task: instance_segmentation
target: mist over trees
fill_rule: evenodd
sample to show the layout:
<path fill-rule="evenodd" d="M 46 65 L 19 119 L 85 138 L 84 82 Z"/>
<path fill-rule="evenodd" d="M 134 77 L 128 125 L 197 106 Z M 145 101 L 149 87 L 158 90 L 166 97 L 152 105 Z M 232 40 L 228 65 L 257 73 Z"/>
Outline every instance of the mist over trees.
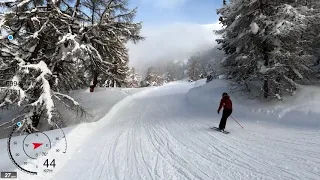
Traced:
<path fill-rule="evenodd" d="M 147 71 L 145 79 L 142 81 L 141 82 L 141 87 L 158 86 L 164 85 L 163 84 L 164 82 L 163 75 L 157 71 L 154 67 L 149 67 Z"/>
<path fill-rule="evenodd" d="M 132 67 L 129 72 L 129 76 L 128 74 L 126 81 L 127 87 L 132 88 L 136 88 L 140 87 L 141 77 L 136 71 L 135 68 Z"/>
<path fill-rule="evenodd" d="M 200 79 L 201 74 L 202 72 L 200 68 L 204 68 L 200 66 L 202 65 L 201 64 L 199 59 L 199 55 L 194 55 L 196 56 L 193 56 L 188 59 L 187 66 L 188 70 L 187 68 L 187 75 L 190 80 L 194 81 Z"/>
<path fill-rule="evenodd" d="M 249 0 L 235 0 L 228 3 L 217 11 L 221 15 L 220 20 L 224 28 L 216 32 L 224 37 L 217 40 L 226 54 L 226 58 L 223 64 L 229 78 L 235 82 L 246 91 L 251 92 L 259 91 L 258 96 L 262 96 L 266 98 L 272 97 L 282 99 L 282 95 L 293 94 L 296 90 L 299 84 L 313 84 L 319 82 L 319 42 L 320 16 L 319 1 L 297 1 L 285 0 L 277 1 L 257 0 L 253 1 Z"/>
<path fill-rule="evenodd" d="M 200 80 L 198 79 L 206 78 L 208 75 L 217 76 L 223 73 L 222 69 L 220 65 L 224 57 L 224 55 L 223 51 L 219 50 L 219 46 L 216 46 L 215 48 L 201 52 L 199 52 L 192 56 L 188 59 L 186 72 L 187 78 L 193 81 Z"/>
<path fill-rule="evenodd" d="M 65 93 L 72 90 L 88 87 L 91 81 L 90 88 L 92 92 L 97 84 L 107 81 L 113 86 L 127 86 L 126 80 L 129 73 L 128 62 L 128 52 L 125 45 L 128 41 L 137 42 L 144 39 L 140 35 L 141 23 L 132 22 L 136 13 L 136 9 L 128 9 L 128 0 L 76 0 L 75 2 L 46 0 L 42 1 L 32 0 L 19 0 L 12 2 L 0 3 L 7 11 L 1 14 L 1 29 L 15 38 L 11 41 L 6 38 L 0 39 L 0 104 L 0 108 L 15 107 L 21 109 L 21 113 L 10 123 L 22 122 L 22 129 L 35 130 L 39 121 L 46 120 L 51 126 L 60 119 L 60 115 L 56 108 L 58 102 L 70 109 L 84 112 L 76 101 Z"/>
<path fill-rule="evenodd" d="M 151 75 L 148 74 L 155 74 L 162 77 L 162 79 L 158 78 L 158 80 L 162 80 L 162 83 L 156 82 L 158 83 L 152 83 L 159 85 L 163 83 L 166 83 L 179 80 L 183 80 L 188 79 L 193 81 L 198 80 L 202 78 L 206 78 L 206 76 L 211 74 L 214 75 L 219 75 L 223 73 L 221 69 L 220 64 L 224 57 L 224 52 L 220 50 L 218 45 L 216 47 L 206 50 L 200 52 L 196 52 L 190 57 L 186 59 L 162 61 L 161 63 L 159 62 L 156 66 L 149 67 L 148 71 L 144 74 L 142 74 L 142 77 L 147 78 L 147 81 L 150 82 L 147 77 Z M 147 86 L 145 80 L 142 86 Z"/>

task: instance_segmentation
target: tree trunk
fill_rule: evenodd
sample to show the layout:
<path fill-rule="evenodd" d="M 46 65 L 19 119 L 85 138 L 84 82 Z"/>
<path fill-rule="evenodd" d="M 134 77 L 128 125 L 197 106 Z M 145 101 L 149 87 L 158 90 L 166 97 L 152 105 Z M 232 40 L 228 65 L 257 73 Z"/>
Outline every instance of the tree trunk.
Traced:
<path fill-rule="evenodd" d="M 265 74 L 264 79 L 264 83 L 263 87 L 264 93 L 264 98 L 268 98 L 269 94 L 269 87 L 268 78 Z"/>
<path fill-rule="evenodd" d="M 78 13 L 79 13 L 80 0 L 77 0 L 75 6 L 74 16 L 73 14 L 74 18 L 77 14 Z"/>
<path fill-rule="evenodd" d="M 280 89 L 280 82 L 281 78 L 279 74 L 276 78 L 276 84 L 277 82 L 276 87 L 276 91 L 275 89 L 276 94 L 279 94 L 279 96 L 281 92 Z"/>
<path fill-rule="evenodd" d="M 264 81 L 263 88 L 264 94 L 264 98 L 268 98 L 269 94 L 269 77 L 268 75 L 264 75 Z M 268 47 L 267 43 L 264 43 L 263 46 L 263 51 L 264 57 L 265 63 L 264 61 L 264 66 L 268 68 L 269 66 L 269 60 L 267 48 L 268 48 L 267 45 Z"/>
<path fill-rule="evenodd" d="M 37 45 L 31 55 L 29 59 L 25 61 L 32 63 L 32 59 L 36 59 L 38 54 L 39 54 L 39 51 L 44 47 L 44 43 L 45 43 L 42 35 L 39 35 L 39 41 Z"/>
<path fill-rule="evenodd" d="M 94 88 L 96 87 L 98 80 L 98 72 L 94 71 L 93 78 L 93 83 L 90 87 L 90 92 L 94 92 Z"/>
<path fill-rule="evenodd" d="M 32 126 L 35 128 L 37 128 L 40 120 L 40 115 L 35 113 L 34 113 L 31 119 L 32 119 Z"/>
<path fill-rule="evenodd" d="M 94 19 L 95 11 L 95 3 L 93 3 L 92 16 L 91 22 L 93 26 L 94 23 Z"/>
<path fill-rule="evenodd" d="M 47 3 L 47 10 L 50 11 L 51 11 L 53 7 L 52 8 L 52 3 L 54 3 L 50 0 L 48 0 Z"/>
<path fill-rule="evenodd" d="M 264 75 L 263 80 L 263 86 L 264 98 L 268 98 L 269 94 L 269 79 L 268 75 Z M 264 66 L 267 67 L 269 66 L 269 60 L 267 52 L 268 46 L 267 48 L 268 44 L 266 39 L 264 43 L 263 41 L 262 47 L 263 45 L 262 50 L 262 52 L 264 56 Z M 261 13 L 264 14 L 265 6 L 267 2 L 264 0 L 258 2 L 261 4 L 259 4 Z M 265 32 L 265 36 L 267 33 L 267 29 Z"/>

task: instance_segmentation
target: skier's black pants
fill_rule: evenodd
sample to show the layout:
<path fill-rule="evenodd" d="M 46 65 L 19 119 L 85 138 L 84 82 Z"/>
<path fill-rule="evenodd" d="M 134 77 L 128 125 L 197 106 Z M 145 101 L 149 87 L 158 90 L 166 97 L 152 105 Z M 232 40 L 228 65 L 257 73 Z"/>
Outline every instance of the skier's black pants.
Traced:
<path fill-rule="evenodd" d="M 221 120 L 219 125 L 219 129 L 223 129 L 224 131 L 228 117 L 232 114 L 232 109 L 224 109 L 223 112 Z"/>

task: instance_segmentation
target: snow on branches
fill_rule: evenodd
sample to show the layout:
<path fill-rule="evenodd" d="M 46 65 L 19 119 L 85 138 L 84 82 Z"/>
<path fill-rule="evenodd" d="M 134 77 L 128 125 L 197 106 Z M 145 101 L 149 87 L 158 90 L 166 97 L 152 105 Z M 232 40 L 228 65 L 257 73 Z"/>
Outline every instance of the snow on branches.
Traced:
<path fill-rule="evenodd" d="M 162 86 L 164 82 L 164 80 L 161 74 L 159 74 L 154 67 L 149 67 L 147 71 L 145 79 L 142 81 L 141 82 L 141 87 L 158 86 Z"/>
<path fill-rule="evenodd" d="M 131 68 L 130 71 L 129 75 L 128 75 L 126 80 L 127 84 L 127 87 L 132 88 L 136 88 L 140 87 L 141 78 L 139 74 L 136 72 L 135 68 Z"/>
<path fill-rule="evenodd" d="M 287 91 L 291 93 L 296 89 L 298 83 L 311 83 L 315 77 L 311 67 L 315 54 L 311 49 L 312 44 L 314 44 L 314 32 L 318 32 L 319 27 L 319 6 L 315 6 L 315 2 L 308 4 L 302 2 L 286 0 L 280 1 L 252 0 L 234 0 L 217 11 L 221 16 L 220 20 L 225 28 L 216 32 L 222 35 L 223 39 L 217 40 L 227 55 L 226 60 L 224 63 L 228 70 L 229 77 L 237 82 L 240 82 L 246 86 L 248 91 L 250 91 L 250 87 L 255 86 L 257 82 L 262 82 L 260 85 L 264 97 L 278 97 Z"/>
<path fill-rule="evenodd" d="M 141 28 L 141 23 L 134 23 L 133 18 L 137 9 L 127 9 L 127 0 L 112 0 L 102 1 L 78 0 L 74 3 L 62 1 L 40 1 L 18 0 L 14 2 L 0 4 L 10 10 L 2 15 L 1 28 L 8 34 L 12 34 L 15 40 L 9 41 L 5 38 L 0 39 L 0 107 L 18 106 L 21 110 L 20 114 L 10 122 L 21 121 L 24 127 L 35 130 L 40 120 L 47 120 L 49 124 L 55 123 L 60 117 L 56 107 L 57 103 L 62 104 L 71 109 L 83 112 L 83 110 L 75 100 L 64 93 L 68 91 L 88 86 L 91 78 L 96 85 L 98 79 L 111 80 L 117 84 L 125 84 L 127 75 L 129 71 L 128 64 L 128 54 L 125 44 L 130 40 L 137 42 L 144 38 L 139 35 Z M 8 86 L 5 82 L 17 82 L 13 85 Z"/>

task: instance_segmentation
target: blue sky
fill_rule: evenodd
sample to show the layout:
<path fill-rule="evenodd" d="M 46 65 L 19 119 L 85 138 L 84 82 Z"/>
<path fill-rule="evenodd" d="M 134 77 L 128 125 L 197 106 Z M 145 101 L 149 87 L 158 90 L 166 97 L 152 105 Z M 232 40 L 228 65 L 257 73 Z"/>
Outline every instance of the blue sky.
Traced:
<path fill-rule="evenodd" d="M 222 6 L 222 0 L 130 0 L 130 7 L 138 7 L 138 12 L 136 18 L 137 21 L 143 21 L 144 26 L 161 26 L 166 24 L 179 23 L 209 24 L 212 24 L 218 21 L 218 16 L 215 11 Z"/>

